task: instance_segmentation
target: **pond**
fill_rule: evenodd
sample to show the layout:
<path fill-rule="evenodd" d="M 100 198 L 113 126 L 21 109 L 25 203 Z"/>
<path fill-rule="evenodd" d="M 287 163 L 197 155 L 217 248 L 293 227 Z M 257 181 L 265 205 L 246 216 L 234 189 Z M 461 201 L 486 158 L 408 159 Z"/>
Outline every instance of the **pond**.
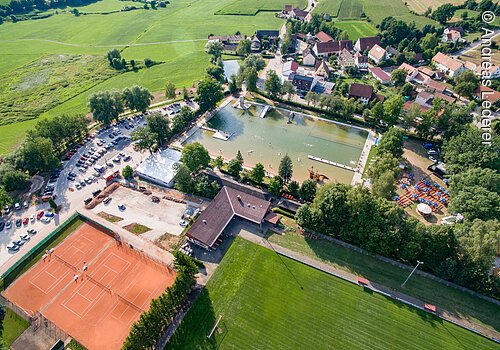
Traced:
<path fill-rule="evenodd" d="M 252 167 L 259 162 L 263 164 L 266 170 L 272 174 L 277 174 L 281 158 L 287 153 L 293 161 L 293 178 L 301 182 L 309 177 L 309 169 L 327 176 L 326 182 L 350 183 L 354 174 L 353 171 L 309 159 L 309 155 L 355 168 L 359 159 L 368 134 L 366 130 L 301 115 L 294 114 L 289 123 L 290 111 L 271 110 L 262 118 L 258 118 L 264 107 L 260 105 L 253 105 L 246 111 L 232 107 L 232 102 L 222 109 L 207 123 L 207 127 L 231 133 L 231 137 L 226 141 L 214 138 L 214 131 L 200 129 L 184 142 L 189 143 L 197 141 L 203 144 L 214 157 L 221 155 L 227 160 L 233 159 L 239 149 L 243 156 L 245 166 Z"/>
<path fill-rule="evenodd" d="M 228 61 L 223 61 L 223 66 L 224 74 L 225 78 L 229 81 L 232 75 L 237 75 L 240 67 L 238 60 L 226 60 Z"/>

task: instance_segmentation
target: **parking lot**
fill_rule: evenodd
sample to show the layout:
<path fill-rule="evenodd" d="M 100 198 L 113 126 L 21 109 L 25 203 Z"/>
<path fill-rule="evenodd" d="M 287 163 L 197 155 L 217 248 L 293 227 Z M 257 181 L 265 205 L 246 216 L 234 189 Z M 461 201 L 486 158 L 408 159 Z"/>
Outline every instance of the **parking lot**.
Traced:
<path fill-rule="evenodd" d="M 106 204 L 104 202 L 97 205 L 92 211 L 98 215 L 102 212 L 113 215 L 115 220 L 122 219 L 113 223 L 122 227 L 138 224 L 148 227 L 150 230 L 140 235 L 149 240 L 154 241 L 166 233 L 177 236 L 181 234 L 184 228 L 180 223 L 183 214 L 189 206 L 185 204 L 175 202 L 161 198 L 159 194 L 156 196 L 161 200 L 156 203 L 152 201 L 152 196 L 124 187 L 120 187 L 110 195 L 111 201 Z M 118 208 L 120 204 L 124 205 L 125 209 Z"/>

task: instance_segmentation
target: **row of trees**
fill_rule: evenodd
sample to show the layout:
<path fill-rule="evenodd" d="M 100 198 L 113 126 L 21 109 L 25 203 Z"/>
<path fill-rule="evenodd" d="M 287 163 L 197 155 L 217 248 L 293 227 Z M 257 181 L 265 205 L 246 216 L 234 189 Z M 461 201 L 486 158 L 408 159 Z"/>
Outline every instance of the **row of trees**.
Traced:
<path fill-rule="evenodd" d="M 117 70 L 123 70 L 128 68 L 128 64 L 126 60 L 121 56 L 121 52 L 116 48 L 107 52 L 106 57 L 111 67 Z M 148 58 L 144 58 L 144 65 L 147 69 L 155 64 L 155 63 L 152 59 Z M 129 62 L 132 69 L 137 69 L 137 62 L 132 58 Z"/>
<path fill-rule="evenodd" d="M 414 263 L 417 259 L 425 262 L 424 268 L 436 275 L 482 293 L 500 298 L 500 281 L 498 277 L 490 276 L 489 272 L 496 256 L 496 251 L 500 237 L 500 226 L 497 220 L 483 221 L 479 220 L 469 221 L 455 226 L 443 225 L 426 226 L 411 217 L 407 217 L 403 209 L 395 203 L 373 195 L 367 188 L 338 184 L 331 184 L 321 187 L 311 205 L 303 205 L 296 214 L 297 223 L 305 228 L 321 232 L 359 246 L 371 252 L 400 260 L 407 263 Z"/>
<path fill-rule="evenodd" d="M 124 112 L 125 108 L 128 108 L 133 111 L 145 113 L 153 99 L 153 96 L 148 89 L 137 85 L 134 85 L 121 91 L 116 89 L 96 92 L 89 96 L 88 103 L 90 109 L 95 119 L 96 120 L 108 125 L 114 120 L 118 120 L 120 114 Z"/>
<path fill-rule="evenodd" d="M 0 5 L 0 17 L 6 17 L 10 15 L 14 15 L 27 13 L 31 12 L 35 10 L 43 11 L 52 8 L 57 8 L 69 6 L 83 6 L 94 2 L 99 0 L 62 0 L 56 1 L 34 0 L 11 0 L 9 3 Z"/>
<path fill-rule="evenodd" d="M 175 282 L 169 287 L 157 298 L 152 300 L 148 311 L 142 313 L 139 319 L 132 326 L 129 334 L 125 340 L 122 349 L 126 350 L 149 349 L 154 348 L 166 329 L 187 300 L 188 296 L 195 284 L 195 275 L 198 271 L 195 261 L 188 256 L 176 250 L 174 254 L 175 259 L 174 263 L 177 273 Z"/>

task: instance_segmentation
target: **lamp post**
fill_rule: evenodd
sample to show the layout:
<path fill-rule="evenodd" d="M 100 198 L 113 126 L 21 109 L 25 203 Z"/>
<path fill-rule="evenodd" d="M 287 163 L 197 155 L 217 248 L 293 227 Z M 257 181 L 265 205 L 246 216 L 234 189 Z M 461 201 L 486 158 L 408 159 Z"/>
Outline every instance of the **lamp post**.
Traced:
<path fill-rule="evenodd" d="M 402 287 L 404 287 L 407 282 L 415 271 L 416 271 L 420 264 L 425 264 L 422 262 L 417 260 L 417 264 L 414 268 L 410 273 L 406 279 L 401 286 Z"/>

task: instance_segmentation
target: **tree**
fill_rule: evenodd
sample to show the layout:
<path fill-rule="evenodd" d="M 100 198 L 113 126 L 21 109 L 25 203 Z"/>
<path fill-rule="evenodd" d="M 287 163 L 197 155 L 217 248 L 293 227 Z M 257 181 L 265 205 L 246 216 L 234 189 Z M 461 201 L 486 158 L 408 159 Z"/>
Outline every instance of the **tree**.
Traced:
<path fill-rule="evenodd" d="M 211 62 L 216 62 L 218 58 L 220 58 L 222 55 L 224 48 L 224 46 L 222 42 L 216 41 L 210 41 L 205 45 L 205 49 L 208 54 L 212 55 Z"/>
<path fill-rule="evenodd" d="M 125 88 L 122 94 L 125 105 L 131 110 L 135 110 L 135 111 L 144 113 L 148 108 L 150 104 L 153 99 L 153 96 L 148 89 L 137 85 L 135 85 L 130 88 Z"/>
<path fill-rule="evenodd" d="M 47 138 L 39 137 L 31 138 L 25 140 L 18 151 L 19 161 L 23 169 L 25 169 L 32 174 L 39 172 L 49 172 L 54 170 L 60 166 L 60 162 L 55 153 L 55 149 L 51 140 Z"/>
<path fill-rule="evenodd" d="M 155 133 L 157 136 L 156 143 L 160 146 L 164 145 L 168 141 L 172 134 L 169 123 L 169 120 L 165 118 L 162 114 L 158 112 L 154 112 L 146 117 L 147 127 L 149 131 Z"/>
<path fill-rule="evenodd" d="M 290 158 L 287 153 L 280 161 L 279 170 L 278 172 L 280 177 L 282 178 L 285 184 L 289 182 L 291 180 L 293 173 L 293 164 L 291 158 Z"/>
<path fill-rule="evenodd" d="M 402 126 L 406 131 L 410 128 L 414 121 L 419 120 L 416 118 L 421 118 L 422 116 L 422 110 L 420 105 L 416 103 L 413 103 L 403 117 L 402 122 Z"/>
<path fill-rule="evenodd" d="M 239 89 L 236 77 L 234 74 L 231 77 L 231 79 L 228 86 L 230 93 L 234 95 L 235 94 L 237 93 Z"/>
<path fill-rule="evenodd" d="M 251 41 L 248 39 L 244 39 L 246 40 L 241 40 L 238 44 L 236 51 L 237 55 L 241 56 L 246 57 L 251 54 Z"/>
<path fill-rule="evenodd" d="M 277 197 L 279 197 L 281 195 L 283 188 L 284 183 L 283 179 L 279 176 L 274 176 L 270 181 L 268 188 L 268 191 L 273 195 Z"/>
<path fill-rule="evenodd" d="M 295 92 L 295 88 L 291 82 L 289 81 L 284 81 L 282 87 L 282 92 L 283 94 L 287 94 L 287 99 L 290 101 L 292 99 L 293 95 Z"/>
<path fill-rule="evenodd" d="M 436 33 L 427 33 L 423 39 L 422 40 L 421 45 L 424 50 L 434 50 L 437 46 L 439 44 L 439 40 Z"/>
<path fill-rule="evenodd" d="M 495 219 L 499 217 L 500 209 L 496 203 L 500 203 L 500 175 L 494 170 L 486 168 L 472 168 L 462 172 L 451 177 L 450 186 L 451 201 L 449 207 L 450 211 L 462 214 L 466 219 L 471 220 L 478 218 L 484 220 Z"/>
<path fill-rule="evenodd" d="M 401 86 L 406 83 L 407 72 L 403 69 L 397 69 L 391 72 L 391 77 L 393 81 L 395 86 Z"/>
<path fill-rule="evenodd" d="M 183 99 L 187 101 L 189 101 L 190 98 L 188 90 L 184 87 L 183 90 L 182 95 L 183 93 Z"/>
<path fill-rule="evenodd" d="M 233 159 L 229 161 L 228 166 L 228 173 L 236 178 L 239 178 L 240 173 L 242 170 L 242 164 L 237 159 Z"/>
<path fill-rule="evenodd" d="M 456 85 L 455 90 L 458 94 L 466 97 L 471 98 L 475 89 L 479 86 L 479 79 L 474 72 L 467 70 L 459 75 L 455 80 Z"/>
<path fill-rule="evenodd" d="M 317 93 L 313 91 L 308 91 L 306 94 L 305 98 L 309 106 L 309 103 L 311 103 L 315 106 L 318 103 L 320 99 L 320 95 Z"/>
<path fill-rule="evenodd" d="M 220 168 L 224 165 L 224 161 L 223 157 L 219 155 L 219 156 L 212 161 L 212 167 L 215 168 Z"/>
<path fill-rule="evenodd" d="M 297 211 L 295 216 L 297 224 L 302 228 L 311 229 L 313 230 L 316 229 L 316 218 L 315 211 L 313 211 L 309 205 L 305 204 L 300 207 Z"/>
<path fill-rule="evenodd" d="M 107 125 L 111 123 L 112 120 L 118 120 L 119 115 L 124 111 L 124 107 L 122 95 L 119 91 L 115 90 L 110 91 L 101 91 L 94 93 L 91 96 L 90 94 L 88 103 L 91 111 L 93 115 L 96 120 L 102 122 Z"/>
<path fill-rule="evenodd" d="M 391 127 L 384 133 L 378 145 L 378 153 L 383 154 L 387 153 L 392 155 L 397 158 L 401 157 L 403 153 L 403 134 L 401 130 L 395 127 Z"/>
<path fill-rule="evenodd" d="M 0 168 L 0 176 L 1 182 L 4 187 L 6 191 L 23 190 L 27 188 L 28 182 L 28 177 L 26 173 L 15 168 L 9 163 L 4 163 Z"/>
<path fill-rule="evenodd" d="M 213 65 L 209 65 L 206 70 L 207 75 L 211 77 L 220 82 L 224 82 L 224 71 L 222 67 L 221 66 L 212 64 Z"/>
<path fill-rule="evenodd" d="M 317 185 L 315 181 L 311 179 L 306 179 L 301 185 L 299 191 L 299 195 L 301 199 L 307 202 L 311 202 L 314 198 L 316 194 L 317 189 Z"/>
<path fill-rule="evenodd" d="M 387 170 L 381 174 L 376 178 L 372 180 L 372 190 L 373 194 L 379 197 L 383 198 L 388 199 L 392 198 L 395 193 L 396 187 L 396 179 L 393 171 Z"/>
<path fill-rule="evenodd" d="M 245 82 L 246 80 L 246 86 L 248 91 L 253 92 L 257 91 L 258 72 L 257 71 L 254 67 L 250 67 L 243 72 L 245 72 L 244 77 Z"/>
<path fill-rule="evenodd" d="M 118 70 L 123 69 L 121 54 L 119 50 L 115 48 L 107 52 L 106 57 L 107 58 L 109 63 L 114 69 Z"/>
<path fill-rule="evenodd" d="M 394 125 L 402 111 L 402 108 L 404 104 L 404 100 L 401 95 L 393 95 L 386 100 L 383 105 L 384 107 L 384 115 L 382 119 L 384 121 L 390 126 Z"/>
<path fill-rule="evenodd" d="M 432 17 L 439 22 L 439 23 L 444 24 L 452 18 L 456 10 L 454 6 L 451 4 L 444 4 L 439 7 L 432 13 Z"/>
<path fill-rule="evenodd" d="M 259 184 L 262 183 L 263 180 L 265 176 L 265 172 L 264 165 L 261 163 L 257 163 L 251 172 L 250 177 L 253 181 Z"/>
<path fill-rule="evenodd" d="M 223 98 L 223 93 L 222 88 L 219 82 L 212 78 L 208 77 L 199 83 L 198 88 L 198 92 L 197 101 L 202 112 L 210 110 L 214 108 L 219 100 Z"/>
<path fill-rule="evenodd" d="M 131 166 L 130 165 L 126 165 L 122 170 L 122 175 L 125 179 L 129 179 L 133 177 L 133 170 Z"/>
<path fill-rule="evenodd" d="M 413 86 L 409 83 L 405 83 L 401 88 L 400 91 L 401 95 L 406 96 L 410 96 L 412 94 L 413 90 Z"/>
<path fill-rule="evenodd" d="M 158 136 L 155 132 L 150 131 L 148 127 L 139 127 L 131 134 L 131 138 L 135 143 L 137 148 L 141 151 L 148 150 L 152 154 L 154 150 Z"/>
<path fill-rule="evenodd" d="M 166 84 L 165 89 L 165 97 L 168 99 L 174 99 L 176 96 L 176 90 L 175 86 L 172 82 L 168 81 Z"/>
<path fill-rule="evenodd" d="M 282 86 L 279 78 L 276 72 L 274 71 L 268 71 L 267 74 L 265 84 L 265 88 L 272 98 L 276 99 L 280 97 L 282 93 Z"/>
<path fill-rule="evenodd" d="M 298 198 L 299 196 L 299 194 L 300 186 L 298 182 L 293 180 L 288 184 L 287 189 L 288 193 L 294 197 Z"/>
<path fill-rule="evenodd" d="M 145 58 L 144 61 L 144 66 L 145 64 L 146 68 L 149 68 L 154 65 L 155 62 L 151 59 L 149 58 Z"/>
<path fill-rule="evenodd" d="M 12 205 L 13 201 L 13 199 L 7 194 L 6 190 L 2 187 L 0 187 L 0 207 L 2 208 L 6 205 Z"/>
<path fill-rule="evenodd" d="M 208 167 L 210 160 L 210 155 L 206 149 L 200 142 L 194 142 L 187 145 L 183 148 L 181 157 L 180 161 L 192 172 L 197 172 L 202 169 Z"/>
<path fill-rule="evenodd" d="M 371 116 L 378 122 L 384 119 L 384 107 L 382 103 L 380 102 L 376 102 L 371 109 Z"/>
<path fill-rule="evenodd" d="M 175 168 L 176 166 L 176 174 L 174 178 L 175 181 L 174 188 L 182 192 L 187 193 L 193 193 L 195 185 L 191 172 L 188 167 L 184 164 L 180 163 L 176 163 Z"/>
<path fill-rule="evenodd" d="M 473 221 L 467 221 L 461 225 L 457 225 L 455 232 L 462 251 L 474 262 L 480 265 L 485 271 L 489 271 L 494 264 L 500 242 L 500 223 L 496 220 L 485 221 L 477 219 Z"/>
<path fill-rule="evenodd" d="M 453 174 L 473 168 L 483 168 L 500 169 L 500 148 L 497 135 L 493 135 L 491 147 L 486 147 L 482 143 L 482 133 L 478 128 L 472 127 L 467 127 L 462 133 L 449 139 L 444 142 L 442 151 L 444 155 L 447 171 Z"/>
<path fill-rule="evenodd" d="M 244 163 L 244 160 L 240 150 L 238 150 L 236 156 L 236 158 L 235 158 L 240 164 L 241 165 L 245 164 Z"/>

